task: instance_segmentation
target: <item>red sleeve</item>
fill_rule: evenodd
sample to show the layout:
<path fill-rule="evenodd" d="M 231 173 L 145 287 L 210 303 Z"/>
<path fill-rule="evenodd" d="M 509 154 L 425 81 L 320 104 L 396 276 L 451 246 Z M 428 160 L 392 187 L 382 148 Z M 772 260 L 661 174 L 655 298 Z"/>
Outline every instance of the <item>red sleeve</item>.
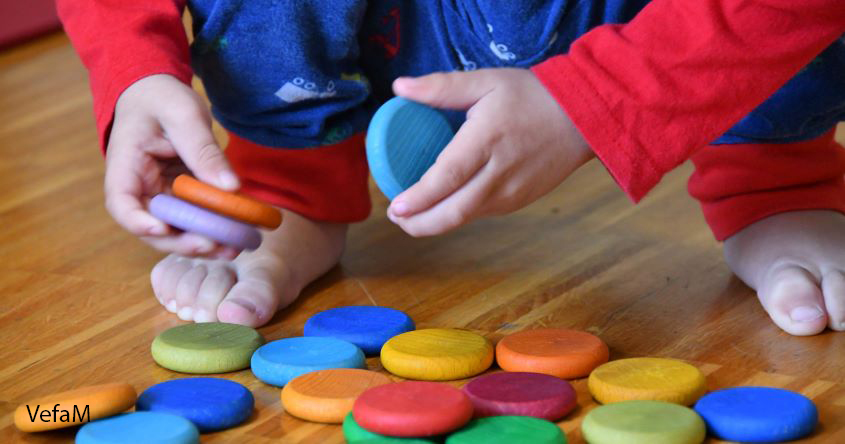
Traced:
<path fill-rule="evenodd" d="M 181 19 L 186 0 L 150 0 L 138 1 L 116 0 L 57 0 L 57 8 L 65 29 L 88 71 L 94 100 L 94 110 L 101 148 L 105 149 L 116 102 L 121 93 L 134 82 L 146 76 L 162 73 L 171 74 L 189 85 L 192 74 L 187 39 Z"/>
<path fill-rule="evenodd" d="M 626 193 L 635 201 L 641 199 L 664 175 L 723 133 L 785 83 L 820 52 L 845 32 L 845 8 L 841 0 L 654 0 L 628 24 L 601 26 L 584 35 L 573 44 L 568 55 L 554 57 L 534 67 L 533 71 L 568 114 L 592 148 Z"/>

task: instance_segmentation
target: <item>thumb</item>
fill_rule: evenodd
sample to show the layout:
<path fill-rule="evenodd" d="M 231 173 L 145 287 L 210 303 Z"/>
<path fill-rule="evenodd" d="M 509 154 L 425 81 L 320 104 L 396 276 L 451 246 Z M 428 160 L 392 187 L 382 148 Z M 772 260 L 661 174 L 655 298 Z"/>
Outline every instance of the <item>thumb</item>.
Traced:
<path fill-rule="evenodd" d="M 393 82 L 393 89 L 396 95 L 438 108 L 465 110 L 470 108 L 481 98 L 492 90 L 495 85 L 491 78 L 490 70 L 484 69 L 479 71 L 436 73 L 414 78 L 410 77 L 400 77 Z"/>
<path fill-rule="evenodd" d="M 214 138 L 211 129 L 210 119 L 203 116 L 197 116 L 193 118 L 183 119 L 173 123 L 163 122 L 167 136 L 178 155 L 195 176 L 202 181 L 228 191 L 233 191 L 238 189 L 240 185 L 239 181 Z"/>

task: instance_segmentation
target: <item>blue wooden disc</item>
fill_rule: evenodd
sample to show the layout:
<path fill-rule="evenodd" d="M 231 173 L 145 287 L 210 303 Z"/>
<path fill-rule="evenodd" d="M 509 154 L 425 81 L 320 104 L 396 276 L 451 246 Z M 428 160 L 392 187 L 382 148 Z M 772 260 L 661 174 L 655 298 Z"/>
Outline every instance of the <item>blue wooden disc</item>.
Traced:
<path fill-rule="evenodd" d="M 369 166 L 375 181 L 382 192 L 391 200 L 403 191 L 418 181 L 422 176 L 434 163 L 438 155 L 454 136 L 454 132 L 445 116 L 433 108 L 402 98 L 397 97 L 387 101 L 374 115 L 369 125 L 366 138 L 366 150 Z"/>
<path fill-rule="evenodd" d="M 182 417 L 165 413 L 153 412 L 137 412 L 118 415 L 84 424 L 78 431 L 75 438 L 76 444 L 112 444 L 135 443 L 177 444 L 192 444 L 199 443 L 199 434 L 197 428 L 188 420 Z"/>
<path fill-rule="evenodd" d="M 292 379 L 305 373 L 320 370 L 338 368 L 365 368 L 365 357 L 362 351 L 352 343 L 338 339 L 323 337 L 293 337 L 270 342 L 257 349 L 251 358 L 251 370 L 258 379 L 270 385 L 283 386 Z"/>
<path fill-rule="evenodd" d="M 233 427 L 247 420 L 253 411 L 254 401 L 252 393 L 244 386 L 236 382 L 219 378 L 184 378 L 167 381 L 151 386 L 140 395 L 136 403 L 136 411 L 154 411 L 182 416 L 195 424 L 199 431 L 204 433 Z"/>
<path fill-rule="evenodd" d="M 366 355 L 377 355 L 386 341 L 394 336 L 415 329 L 414 321 L 404 312 L 392 308 L 375 306 L 346 306 L 327 310 L 316 314 L 306 321 L 304 328 L 304 336 L 332 337 L 350 342 L 360 347 Z"/>
<path fill-rule="evenodd" d="M 724 440 L 748 442 L 760 442 L 787 441 L 801 438 L 812 433 L 818 423 L 818 415 L 816 407 L 812 401 L 803 395 L 783 389 L 764 387 L 737 387 L 715 391 L 704 396 L 695 404 L 694 409 L 704 420 L 710 433 Z"/>

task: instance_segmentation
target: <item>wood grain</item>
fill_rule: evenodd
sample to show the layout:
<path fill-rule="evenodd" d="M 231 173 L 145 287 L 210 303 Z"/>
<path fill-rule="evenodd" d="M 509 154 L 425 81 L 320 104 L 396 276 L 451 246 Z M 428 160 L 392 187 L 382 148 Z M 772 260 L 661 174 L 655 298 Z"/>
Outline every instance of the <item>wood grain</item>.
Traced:
<path fill-rule="evenodd" d="M 302 334 L 303 323 L 314 313 L 334 306 L 377 304 L 402 309 L 422 327 L 466 328 L 480 333 L 494 342 L 506 334 L 530 328 L 553 327 L 587 330 L 605 340 L 613 359 L 637 356 L 672 357 L 693 363 L 705 373 L 709 389 L 754 384 L 786 388 L 805 394 L 819 405 L 821 426 L 805 443 L 845 442 L 845 334 L 829 332 L 813 337 L 790 337 L 771 323 L 750 289 L 734 278 L 683 185 L 691 171 L 687 164 L 669 175 L 640 205 L 632 206 L 597 162 L 593 162 L 548 196 L 514 215 L 484 220 L 445 236 L 421 239 L 407 237 L 384 217 L 387 201 L 375 190 L 372 217 L 350 229 L 348 248 L 339 266 L 306 290 L 302 298 L 259 330 L 269 340 Z M 138 390 L 177 376 L 152 362 L 149 344 L 158 333 L 182 322 L 159 306 L 149 286 L 149 270 L 163 256 L 121 230 L 103 209 L 103 163 L 97 148 L 86 75 L 64 36 L 53 35 L 0 55 L 0 343 L 0 442 L 56 443 L 72 442 L 73 432 L 20 433 L 14 428 L 12 411 L 21 403 L 36 397 L 83 386 L 125 379 Z M 303 422 L 283 412 L 278 388 L 263 385 L 246 370 L 224 376 L 252 389 L 256 399 L 256 413 L 242 427 L 202 436 L 207 443 L 342 443 L 341 426 Z M 574 381 L 580 407 L 559 423 L 572 443 L 583 443 L 578 425 L 594 404 L 582 379 Z M 370 358 L 369 369 L 383 371 L 377 358 Z"/>

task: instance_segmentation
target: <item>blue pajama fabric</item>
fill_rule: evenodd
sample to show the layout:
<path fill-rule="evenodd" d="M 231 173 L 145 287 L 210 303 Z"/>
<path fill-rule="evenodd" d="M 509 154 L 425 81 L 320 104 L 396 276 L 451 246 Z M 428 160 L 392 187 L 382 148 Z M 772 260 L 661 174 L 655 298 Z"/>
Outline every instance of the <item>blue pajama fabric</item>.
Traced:
<path fill-rule="evenodd" d="M 256 143 L 272 147 L 303 148 L 335 143 L 365 129 L 377 104 L 391 96 L 390 84 L 397 76 L 416 76 L 438 71 L 470 70 L 488 67 L 529 67 L 555 55 L 565 53 L 576 38 L 601 23 L 627 23 L 649 0 L 498 0 L 189 0 L 195 39 L 191 49 L 192 63 L 211 100 L 214 116 L 229 130 Z M 845 116 L 845 41 L 840 39 L 773 96 L 724 135 L 716 143 L 788 142 L 818 137 Z M 463 114 L 451 112 L 450 118 L 457 127 Z"/>

